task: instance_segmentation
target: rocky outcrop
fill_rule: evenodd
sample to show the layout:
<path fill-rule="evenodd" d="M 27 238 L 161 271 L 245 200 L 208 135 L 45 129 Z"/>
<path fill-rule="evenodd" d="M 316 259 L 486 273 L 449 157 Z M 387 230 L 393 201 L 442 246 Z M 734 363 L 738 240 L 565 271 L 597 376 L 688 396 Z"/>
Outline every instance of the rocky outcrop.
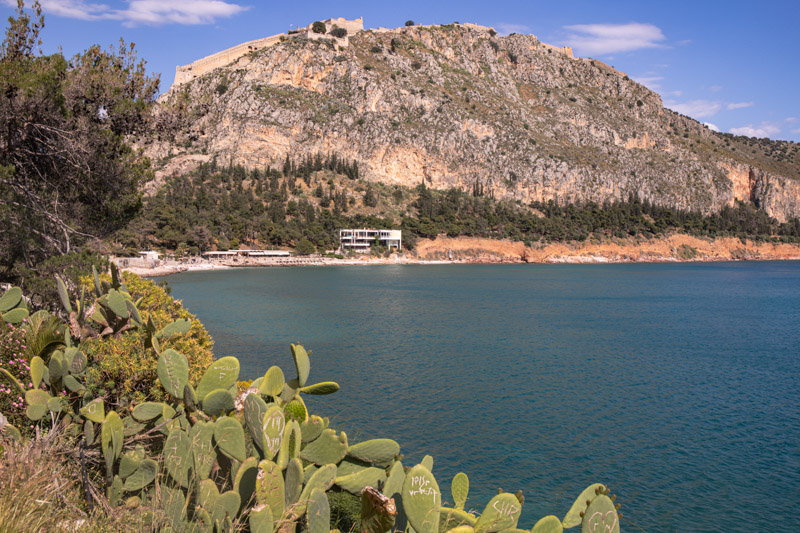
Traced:
<path fill-rule="evenodd" d="M 319 152 L 336 152 L 359 163 L 361 175 L 369 180 L 414 186 L 423 181 L 432 188 L 471 187 L 477 182 L 496 196 L 520 200 L 605 201 L 635 195 L 659 204 L 711 213 L 740 201 L 754 203 L 781 221 L 800 215 L 800 147 L 796 143 L 768 142 L 715 133 L 693 120 L 665 109 L 659 96 L 603 62 L 573 57 L 570 51 L 549 47 L 530 35 L 495 36 L 492 30 L 470 24 L 358 32 L 345 49 L 332 41 L 297 38 L 279 42 L 177 87 L 162 96 L 161 105 L 182 117 L 181 134 L 173 142 L 148 145 L 148 151 L 156 159 L 183 154 L 200 153 L 252 167 L 279 166 L 287 155 L 298 158 Z"/>

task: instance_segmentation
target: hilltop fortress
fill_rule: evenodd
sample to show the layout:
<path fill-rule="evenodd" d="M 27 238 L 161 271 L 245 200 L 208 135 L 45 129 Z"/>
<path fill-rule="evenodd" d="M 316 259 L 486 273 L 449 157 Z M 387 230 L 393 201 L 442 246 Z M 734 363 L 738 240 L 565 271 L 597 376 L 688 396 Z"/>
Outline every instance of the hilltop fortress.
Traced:
<path fill-rule="evenodd" d="M 172 88 L 192 80 L 215 69 L 228 64 L 251 52 L 263 49 L 288 38 L 303 37 L 310 39 L 335 38 L 338 45 L 348 46 L 348 36 L 363 31 L 363 18 L 348 20 L 340 17 L 324 20 L 326 33 L 317 33 L 313 31 L 313 23 L 306 27 L 267 37 L 246 42 L 216 53 L 198 60 L 190 64 L 176 67 L 175 77 Z M 335 28 L 343 28 L 348 32 L 344 37 L 338 38 L 329 33 Z"/>
<path fill-rule="evenodd" d="M 227 65 L 252 52 L 266 48 L 289 38 L 326 39 L 335 39 L 337 45 L 345 47 L 349 45 L 349 36 L 364 31 L 363 17 L 354 20 L 350 20 L 340 17 L 320 21 L 325 24 L 325 33 L 318 33 L 313 30 L 314 23 L 302 28 L 243 43 L 195 61 L 190 64 L 176 67 L 174 82 L 171 89 L 197 78 L 217 68 Z M 543 43 L 539 44 L 555 52 L 574 59 L 572 49 L 568 47 L 556 47 Z M 493 28 L 465 22 L 462 26 L 487 31 Z M 348 33 L 342 37 L 331 34 L 332 29 L 342 28 Z M 379 33 L 397 31 L 397 29 L 381 28 L 370 30 Z M 435 25 L 420 25 L 419 27 L 434 27 Z"/>

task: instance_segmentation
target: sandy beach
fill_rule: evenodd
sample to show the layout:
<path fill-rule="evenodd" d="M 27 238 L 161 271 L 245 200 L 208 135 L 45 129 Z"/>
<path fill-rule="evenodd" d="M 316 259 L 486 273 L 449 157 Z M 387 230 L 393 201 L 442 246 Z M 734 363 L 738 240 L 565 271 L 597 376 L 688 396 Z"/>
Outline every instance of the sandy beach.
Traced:
<path fill-rule="evenodd" d="M 393 254 L 389 257 L 358 256 L 339 259 L 334 257 L 318 255 L 270 258 L 238 258 L 219 260 L 211 260 L 195 257 L 183 261 L 163 260 L 150 267 L 127 265 L 123 258 L 114 259 L 122 269 L 147 277 L 163 276 L 186 271 L 205 271 L 244 267 L 333 266 L 411 264 L 433 264 L 537 263 L 570 264 L 645 262 L 690 262 L 746 260 L 800 260 L 800 246 L 794 244 L 743 242 L 735 238 L 707 239 L 680 234 L 657 239 L 620 239 L 599 243 L 560 243 L 530 247 L 520 242 L 469 237 L 452 238 L 444 236 L 420 240 L 413 252 Z"/>

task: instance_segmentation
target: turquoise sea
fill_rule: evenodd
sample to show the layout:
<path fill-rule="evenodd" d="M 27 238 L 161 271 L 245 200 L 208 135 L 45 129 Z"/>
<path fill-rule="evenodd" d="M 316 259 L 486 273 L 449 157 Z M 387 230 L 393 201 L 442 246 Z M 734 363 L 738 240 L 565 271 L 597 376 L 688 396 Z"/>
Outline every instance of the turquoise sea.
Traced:
<path fill-rule="evenodd" d="M 294 376 L 289 344 L 298 341 L 313 351 L 311 381 L 337 380 L 343 389 L 333 396 L 308 400 L 311 412 L 331 416 L 353 441 L 389 436 L 400 443 L 408 465 L 429 453 L 435 458 L 434 473 L 448 500 L 450 480 L 459 470 L 468 473 L 471 483 L 470 504 L 479 510 L 498 488 L 526 495 L 520 527 L 530 529 L 537 518 L 552 513 L 562 518 L 581 489 L 594 481 L 608 484 L 621 504 L 625 531 L 800 531 L 800 262 L 696 263 L 692 264 L 365 266 L 244 269 L 184 273 L 165 278 L 184 305 L 201 319 L 216 340 L 216 355 L 236 355 L 242 363 L 242 378 L 255 378 L 275 363 Z"/>

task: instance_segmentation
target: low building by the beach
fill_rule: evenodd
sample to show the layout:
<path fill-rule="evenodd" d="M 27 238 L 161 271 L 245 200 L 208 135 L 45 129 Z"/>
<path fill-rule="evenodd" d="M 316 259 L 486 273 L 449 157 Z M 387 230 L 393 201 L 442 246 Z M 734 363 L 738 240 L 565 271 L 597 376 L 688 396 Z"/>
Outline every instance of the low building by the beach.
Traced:
<path fill-rule="evenodd" d="M 369 252 L 372 246 L 376 244 L 390 248 L 395 248 L 399 251 L 402 250 L 402 234 L 401 230 L 370 229 L 341 229 L 339 233 L 340 249 L 345 252 L 350 251 L 361 253 Z"/>
<path fill-rule="evenodd" d="M 269 257 L 273 258 L 288 257 L 291 255 L 289 251 L 281 250 L 261 250 L 239 249 L 234 250 L 218 251 L 210 251 L 202 252 L 201 255 L 204 259 L 211 260 L 219 260 L 230 259 L 238 257 Z"/>

